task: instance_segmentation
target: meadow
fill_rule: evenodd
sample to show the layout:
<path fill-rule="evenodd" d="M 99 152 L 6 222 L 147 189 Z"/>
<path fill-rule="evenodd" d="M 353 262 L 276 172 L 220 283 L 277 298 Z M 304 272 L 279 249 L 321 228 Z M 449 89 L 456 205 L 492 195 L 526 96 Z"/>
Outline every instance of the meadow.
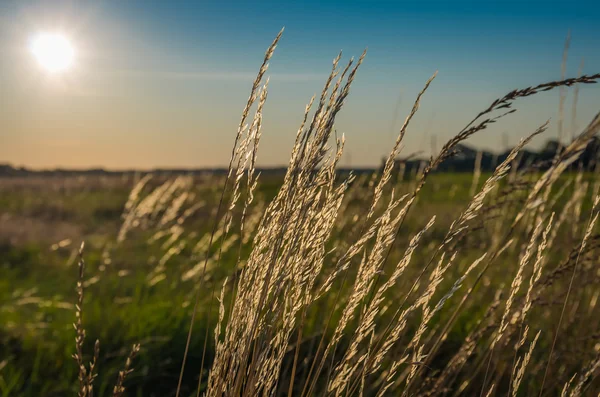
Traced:
<path fill-rule="evenodd" d="M 141 396 L 288 396 L 341 395 L 396 396 L 597 395 L 600 390 L 600 313 L 597 305 L 600 281 L 598 224 L 600 183 L 597 163 L 584 165 L 578 159 L 600 129 L 600 117 L 594 119 L 547 163 L 526 163 L 519 157 L 531 138 L 546 130 L 545 119 L 489 172 L 449 173 L 434 171 L 451 157 L 459 144 L 515 111 L 521 101 L 540 92 L 597 81 L 600 75 L 577 77 L 511 91 L 482 110 L 474 109 L 474 119 L 420 167 L 406 171 L 397 161 L 405 135 L 434 74 L 418 97 L 382 167 L 374 172 L 352 174 L 336 172 L 345 141 L 335 133 L 335 117 L 342 107 L 364 56 L 341 67 L 338 56 L 321 95 L 310 100 L 284 175 L 261 174 L 255 165 L 260 155 L 262 109 L 268 101 L 266 73 L 279 36 L 267 51 L 239 123 L 228 172 L 196 174 L 140 174 L 5 177 L 0 182 L 0 394 L 4 396 L 122 395 Z"/>

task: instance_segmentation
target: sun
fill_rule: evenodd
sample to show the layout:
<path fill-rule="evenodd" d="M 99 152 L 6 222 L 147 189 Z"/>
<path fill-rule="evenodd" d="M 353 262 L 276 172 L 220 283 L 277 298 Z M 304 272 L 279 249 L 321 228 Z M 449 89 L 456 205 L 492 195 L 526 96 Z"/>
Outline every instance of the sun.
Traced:
<path fill-rule="evenodd" d="M 75 56 L 75 50 L 71 43 L 64 35 L 56 33 L 39 33 L 31 40 L 30 49 L 40 66 L 50 73 L 59 73 L 68 70 L 73 64 Z"/>

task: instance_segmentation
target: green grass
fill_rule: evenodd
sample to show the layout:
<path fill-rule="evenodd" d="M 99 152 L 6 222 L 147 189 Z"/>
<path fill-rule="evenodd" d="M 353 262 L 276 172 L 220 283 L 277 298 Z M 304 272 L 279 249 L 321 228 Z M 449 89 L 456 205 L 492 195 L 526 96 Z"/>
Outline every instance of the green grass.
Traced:
<path fill-rule="evenodd" d="M 80 241 L 86 240 L 86 280 L 97 280 L 86 288 L 83 319 L 87 337 L 84 351 L 91 353 L 95 339 L 100 339 L 101 351 L 96 384 L 97 395 L 108 395 L 133 343 L 141 342 L 142 349 L 134 364 L 136 369 L 127 380 L 128 396 L 172 396 L 183 356 L 193 302 L 194 282 L 181 280 L 181 275 L 201 260 L 188 246 L 167 262 L 164 280 L 149 286 L 148 276 L 165 250 L 161 248 L 165 238 L 149 244 L 148 239 L 154 232 L 133 230 L 122 245 L 113 245 L 131 184 L 122 184 L 105 191 L 87 188 L 85 184 L 67 193 L 42 184 L 34 189 L 42 194 L 35 194 L 29 189 L 4 189 L 0 202 L 0 213 L 36 218 L 46 223 L 50 230 L 55 222 L 68 221 L 80 227 L 81 235 L 69 237 L 73 242 L 65 248 L 51 249 L 56 242 L 49 237 L 13 243 L 4 240 L 0 246 L 0 323 L 4 325 L 0 331 L 0 396 L 61 396 L 76 392 L 76 366 L 71 356 L 74 352 L 74 309 L 77 268 L 74 253 Z M 439 242 L 455 216 L 468 202 L 472 176 L 468 174 L 433 174 L 402 230 L 413 231 L 422 227 L 433 214 L 439 215 L 436 227 L 429 233 L 427 244 Z M 207 362 L 212 361 L 214 345 L 212 333 L 217 315 L 214 302 L 210 304 L 210 289 L 215 287 L 217 295 L 223 279 L 232 272 L 237 256 L 237 248 L 226 252 L 219 267 L 212 269 L 203 288 L 184 381 L 184 392 L 191 395 L 197 383 L 206 327 L 210 329 L 208 344 Z M 210 210 L 218 199 L 215 187 L 200 184 L 194 188 L 200 198 L 208 203 L 206 207 L 185 222 L 185 229 L 197 237 L 211 229 Z M 442 354 L 451 354 L 485 312 L 485 306 L 467 306 L 450 334 Z M 306 326 L 306 336 L 322 333 L 323 313 L 336 309 L 336 302 L 328 298 L 310 309 Z M 408 272 L 399 282 L 398 291 L 408 287 L 429 254 L 425 250 L 416 253 Z M 514 268 L 516 251 L 488 275 L 498 283 L 510 284 L 513 275 L 503 270 L 502 265 Z M 262 200 L 272 199 L 282 181 L 272 177 L 260 185 L 258 195 Z M 446 290 L 464 269 L 456 268 L 439 289 Z M 399 258 L 410 235 L 405 234 L 389 262 Z M 345 217 L 365 210 L 358 204 L 349 206 Z M 435 317 L 433 327 L 446 321 L 450 313 L 445 312 Z M 480 297 L 489 302 L 495 291 L 483 289 Z M 474 245 L 485 244 L 485 238 L 475 235 L 469 237 Z M 463 263 L 473 260 L 479 255 L 475 252 L 463 258 Z M 404 181 L 399 190 L 410 190 L 410 181 Z M 249 251 L 249 245 L 243 245 L 242 257 Z M 110 251 L 110 262 L 106 262 L 103 253 Z M 415 319 L 410 320 L 409 330 L 416 327 Z M 459 300 L 455 297 L 446 304 L 451 306 Z M 333 288 L 341 288 L 339 280 Z M 487 176 L 482 175 L 480 186 Z"/>

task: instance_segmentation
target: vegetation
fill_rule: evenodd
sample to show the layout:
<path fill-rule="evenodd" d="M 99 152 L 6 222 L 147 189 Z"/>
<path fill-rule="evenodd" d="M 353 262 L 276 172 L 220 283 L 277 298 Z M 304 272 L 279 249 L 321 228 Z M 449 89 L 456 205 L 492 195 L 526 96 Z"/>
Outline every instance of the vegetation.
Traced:
<path fill-rule="evenodd" d="M 600 128 L 599 115 L 569 144 L 559 148 L 549 163 L 523 162 L 520 153 L 530 140 L 548 127 L 548 121 L 528 135 L 487 174 L 476 168 L 472 174 L 433 173 L 465 140 L 512 113 L 516 102 L 543 91 L 598 80 L 600 75 L 584 76 L 516 90 L 493 102 L 441 148 L 441 152 L 407 174 L 397 160 L 410 123 L 435 76 L 427 81 L 399 132 L 397 140 L 382 168 L 373 174 L 347 175 L 336 171 L 345 140 L 333 128 L 364 56 L 340 69 L 338 55 L 320 97 L 311 99 L 297 135 L 285 175 L 260 177 L 256 168 L 268 82 L 264 77 L 281 33 L 267 51 L 240 121 L 227 174 L 59 177 L 33 180 L 26 177 L 6 178 L 0 186 L 2 229 L 0 299 L 0 394 L 7 396 L 112 395 L 174 396 L 451 395 L 596 395 L 600 389 L 600 319 L 597 306 L 600 277 L 597 261 L 600 245 L 596 224 L 600 210 L 600 180 L 597 162 L 581 164 L 580 157 Z"/>

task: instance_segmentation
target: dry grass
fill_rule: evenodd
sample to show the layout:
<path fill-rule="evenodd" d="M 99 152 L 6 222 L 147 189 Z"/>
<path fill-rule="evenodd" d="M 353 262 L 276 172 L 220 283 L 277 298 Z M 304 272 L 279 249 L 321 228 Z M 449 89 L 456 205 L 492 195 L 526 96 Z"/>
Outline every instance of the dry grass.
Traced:
<path fill-rule="evenodd" d="M 288 394 L 313 395 L 319 382 L 328 394 L 339 395 L 400 393 L 404 395 L 417 391 L 431 394 L 426 385 L 435 382 L 434 393 L 447 390 L 451 383 L 436 382 L 433 370 L 427 365 L 447 336 L 459 312 L 487 271 L 522 228 L 529 243 L 524 246 L 500 321 L 491 340 L 481 394 L 494 395 L 505 370 L 509 372 L 512 395 L 516 395 L 529 365 L 541 331 L 536 334 L 527 353 L 507 369 L 491 368 L 496 345 L 509 345 L 508 325 L 515 325 L 515 314 L 521 323 L 534 304 L 532 294 L 540 278 L 553 217 L 547 222 L 542 241 L 538 241 L 544 220 L 549 216 L 546 206 L 553 184 L 588 144 L 599 128 L 598 117 L 557 156 L 551 166 L 530 189 L 524 204 L 509 223 L 503 238 L 466 269 L 436 304 L 430 304 L 448 270 L 456 265 L 459 251 L 449 243 L 467 236 L 489 193 L 497 189 L 500 180 L 506 176 L 518 153 L 532 137 L 544 131 L 548 122 L 522 142 L 496 170 L 466 208 L 451 225 L 446 235 L 401 301 L 391 307 L 385 298 L 403 274 L 420 242 L 434 223 L 435 217 L 411 240 L 405 252 L 388 277 L 381 278 L 405 219 L 431 172 L 452 153 L 457 144 L 516 110 L 512 108 L 515 100 L 556 88 L 563 89 L 576 83 L 594 83 L 600 75 L 585 76 L 548 83 L 513 91 L 495 101 L 446 144 L 420 173 L 414 191 L 397 199 L 392 192 L 382 203 L 383 193 L 391 178 L 394 162 L 411 119 L 417 112 L 421 98 L 433 79 L 428 81 L 401 129 L 395 144 L 371 193 L 372 200 L 358 228 L 332 266 L 325 266 L 328 258 L 327 246 L 346 194 L 354 179 L 352 175 L 340 183 L 336 181 L 335 168 L 343 150 L 344 137 L 335 140 L 336 150 L 329 149 L 335 118 L 342 106 L 364 54 L 353 68 L 352 59 L 340 74 L 337 56 L 311 119 L 308 114 L 314 100 L 307 106 L 303 123 L 299 130 L 283 185 L 263 214 L 248 256 L 234 285 L 227 317 L 223 304 L 225 285 L 221 294 L 215 358 L 208 376 L 206 395 L 272 395 L 279 390 L 284 361 L 297 331 Z M 309 357 L 310 367 L 302 382 L 295 383 L 306 312 L 328 294 L 332 294 L 341 314 L 336 325 L 326 316 L 324 330 L 333 329 L 333 333 L 323 332 L 315 354 Z M 261 125 L 255 121 L 240 145 L 237 133 L 231 165 L 237 157 L 236 177 L 230 188 L 226 179 L 223 191 L 232 190 L 224 234 L 229 231 L 243 173 L 247 172 L 246 196 L 251 199 L 254 186 L 254 162 Z M 429 329 L 429 323 L 459 289 L 469 274 L 485 260 L 485 265 L 446 324 L 440 329 Z M 514 308 L 525 273 L 536 250 L 537 254 L 522 312 L 516 313 Z M 407 318 L 418 310 L 422 311 L 420 324 L 410 337 L 406 332 Z M 242 118 L 246 117 L 266 68 L 263 63 Z M 419 285 L 434 260 L 438 262 L 424 287 Z M 254 120 L 260 120 L 266 95 L 261 95 Z M 580 253 L 593 230 L 597 213 L 584 235 Z M 391 309 L 396 312 L 383 327 L 381 313 Z M 352 266 L 355 267 L 353 287 L 344 289 Z M 559 329 L 572 285 L 571 278 L 558 324 Z M 519 338 L 518 348 L 524 345 L 529 329 L 527 325 Z M 478 340 L 466 339 L 470 355 Z M 403 344 L 403 354 L 393 354 L 393 348 Z M 476 168 L 472 191 L 478 184 L 479 172 Z M 494 111 L 511 108 L 508 112 L 493 116 Z M 548 373 L 554 342 L 545 368 Z M 492 385 L 486 381 L 495 371 L 496 375 Z M 279 35 L 264 60 L 270 58 Z M 241 225 L 242 231 L 247 204 L 242 211 Z M 331 288 L 341 276 L 337 292 Z M 422 291 L 411 299 L 412 292 L 418 289 Z M 536 224 L 532 231 L 529 226 L 533 220 Z M 460 358 L 463 366 L 469 357 Z M 341 345 L 342 337 L 350 342 Z M 577 261 L 571 274 L 576 274 Z M 423 377 L 426 368 L 430 376 Z"/>

